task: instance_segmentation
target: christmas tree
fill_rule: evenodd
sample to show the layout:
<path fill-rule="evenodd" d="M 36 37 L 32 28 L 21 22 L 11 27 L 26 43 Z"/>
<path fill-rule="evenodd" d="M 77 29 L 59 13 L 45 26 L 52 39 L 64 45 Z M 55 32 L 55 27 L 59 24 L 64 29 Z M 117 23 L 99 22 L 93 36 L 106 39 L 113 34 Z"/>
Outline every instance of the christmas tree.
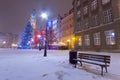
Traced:
<path fill-rule="evenodd" d="M 27 24 L 27 25 L 24 30 L 22 34 L 22 36 L 20 46 L 22 49 L 30 49 L 30 41 L 32 37 L 32 30 L 33 32 L 32 26 L 30 22 L 30 20 Z"/>

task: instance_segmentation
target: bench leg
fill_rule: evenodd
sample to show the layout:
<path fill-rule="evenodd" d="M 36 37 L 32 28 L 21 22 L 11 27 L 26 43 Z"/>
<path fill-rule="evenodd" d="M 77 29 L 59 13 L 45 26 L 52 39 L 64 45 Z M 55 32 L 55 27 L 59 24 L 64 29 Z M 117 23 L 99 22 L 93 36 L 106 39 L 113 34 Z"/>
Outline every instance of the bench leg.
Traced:
<path fill-rule="evenodd" d="M 75 69 L 77 67 L 77 63 L 75 63 L 74 65 Z"/>
<path fill-rule="evenodd" d="M 80 64 L 82 67 L 82 62 L 80 60 Z"/>
<path fill-rule="evenodd" d="M 103 66 L 101 66 L 101 74 L 103 77 Z"/>
<path fill-rule="evenodd" d="M 77 64 L 76 63 L 74 67 L 76 68 Z"/>
<path fill-rule="evenodd" d="M 107 70 L 107 66 L 105 66 L 106 74 L 108 71 Z"/>

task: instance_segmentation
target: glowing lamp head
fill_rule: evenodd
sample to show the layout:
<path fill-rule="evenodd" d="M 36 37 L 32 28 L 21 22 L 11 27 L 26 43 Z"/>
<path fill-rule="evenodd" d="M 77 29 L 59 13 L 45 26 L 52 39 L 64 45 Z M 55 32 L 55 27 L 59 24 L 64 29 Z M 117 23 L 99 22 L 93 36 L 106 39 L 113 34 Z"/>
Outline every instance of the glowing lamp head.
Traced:
<path fill-rule="evenodd" d="M 48 17 L 47 13 L 42 13 L 41 16 L 43 19 L 48 19 Z"/>

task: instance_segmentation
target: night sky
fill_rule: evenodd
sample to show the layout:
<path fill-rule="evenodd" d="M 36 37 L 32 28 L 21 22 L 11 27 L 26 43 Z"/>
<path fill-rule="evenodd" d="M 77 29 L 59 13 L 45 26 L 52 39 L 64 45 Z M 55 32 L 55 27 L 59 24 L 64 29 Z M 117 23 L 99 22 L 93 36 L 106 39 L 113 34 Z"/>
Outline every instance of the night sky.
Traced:
<path fill-rule="evenodd" d="M 37 18 L 39 18 L 38 14 L 43 10 L 47 10 L 49 13 L 50 17 L 54 17 L 59 14 L 63 15 L 64 13 L 68 12 L 68 10 L 72 8 L 72 0 L 0 0 L 0 32 L 5 32 L 6 34 L 6 32 L 18 34 L 20 35 L 21 34 L 23 30 L 26 25 L 26 24 L 30 17 L 30 15 L 33 9 L 36 9 L 37 13 Z M 40 20 L 38 22 L 40 23 L 42 22 L 39 22 Z M 39 26 L 38 24 L 37 26 Z"/>

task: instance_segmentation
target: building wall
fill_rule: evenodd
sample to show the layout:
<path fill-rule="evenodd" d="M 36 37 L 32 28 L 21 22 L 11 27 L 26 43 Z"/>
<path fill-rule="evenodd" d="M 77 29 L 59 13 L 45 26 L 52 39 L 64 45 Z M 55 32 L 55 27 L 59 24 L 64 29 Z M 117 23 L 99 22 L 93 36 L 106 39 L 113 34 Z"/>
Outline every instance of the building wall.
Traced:
<path fill-rule="evenodd" d="M 114 16 L 116 19 L 120 18 L 120 0 L 112 0 L 112 4 Z"/>
<path fill-rule="evenodd" d="M 74 37 L 73 30 L 74 32 L 73 28 L 74 30 L 73 25 L 73 12 L 70 12 L 64 16 L 62 20 L 61 29 L 61 42 L 68 46 L 68 48 L 71 48 L 69 49 L 74 48 Z"/>
<path fill-rule="evenodd" d="M 61 24 L 62 17 L 59 15 L 58 14 L 57 21 L 57 40 L 59 44 L 61 37 L 61 26 L 62 22 Z"/>
<path fill-rule="evenodd" d="M 78 37 L 76 41 L 77 45 L 77 49 L 86 50 L 102 50 L 119 49 L 120 47 L 120 4 L 119 6 L 120 1 L 118 0 L 110 0 L 111 1 L 109 2 L 104 2 L 104 3 L 101 1 L 109 1 L 109 0 L 75 0 L 73 1 L 74 11 L 74 32 L 77 37 Z M 100 40 L 97 43 L 97 45 L 96 46 L 95 40 L 96 40 L 94 36 L 95 36 L 95 33 L 99 33 L 100 37 L 99 36 Z M 107 35 L 107 34 L 111 32 L 112 33 L 110 34 L 114 36 Z M 86 5 L 87 7 L 87 14 L 86 11 Z M 109 37 L 112 40 L 108 40 Z M 79 2 L 77 1 L 80 1 L 80 4 L 78 4 Z M 95 1 L 96 1 L 98 2 L 96 3 Z M 111 42 L 106 42 L 109 41 Z M 113 31 L 110 31 L 111 30 Z M 86 36 L 87 35 L 89 36 Z M 113 42 L 115 43 L 112 43 Z M 99 43 L 99 46 L 98 44 Z"/>

